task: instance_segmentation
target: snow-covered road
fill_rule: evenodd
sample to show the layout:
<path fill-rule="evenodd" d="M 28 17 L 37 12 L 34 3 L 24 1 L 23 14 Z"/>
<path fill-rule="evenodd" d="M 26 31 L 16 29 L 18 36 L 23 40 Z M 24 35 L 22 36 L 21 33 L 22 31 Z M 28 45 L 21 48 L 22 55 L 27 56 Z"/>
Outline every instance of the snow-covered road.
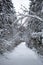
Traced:
<path fill-rule="evenodd" d="M 26 47 L 25 43 L 21 43 L 20 45 L 15 48 L 12 52 L 8 54 L 8 53 L 5 54 L 6 58 L 3 58 L 5 57 L 0 55 L 0 65 L 43 65 L 43 64 L 36 53 L 35 55 L 35 52 L 34 52 L 28 48 Z"/>

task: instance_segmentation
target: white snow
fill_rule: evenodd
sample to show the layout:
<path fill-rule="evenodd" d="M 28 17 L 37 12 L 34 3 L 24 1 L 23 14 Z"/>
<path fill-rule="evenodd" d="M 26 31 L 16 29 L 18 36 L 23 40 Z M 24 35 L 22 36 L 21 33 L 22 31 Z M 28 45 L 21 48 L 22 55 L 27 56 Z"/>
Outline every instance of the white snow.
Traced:
<path fill-rule="evenodd" d="M 0 65 L 43 65 L 43 64 L 36 53 L 35 52 L 26 47 L 25 42 L 22 43 L 16 47 L 12 52 L 8 54 L 8 53 L 5 53 L 5 57 L 0 55 Z M 5 58 L 6 57 L 6 58 Z"/>

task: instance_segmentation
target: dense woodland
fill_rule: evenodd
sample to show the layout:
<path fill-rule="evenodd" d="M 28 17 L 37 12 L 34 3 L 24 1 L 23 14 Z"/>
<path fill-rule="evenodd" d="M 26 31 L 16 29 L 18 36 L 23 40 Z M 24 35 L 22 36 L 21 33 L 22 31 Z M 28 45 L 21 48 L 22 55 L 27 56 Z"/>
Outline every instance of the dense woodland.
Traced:
<path fill-rule="evenodd" d="M 0 0 L 0 54 L 3 54 L 4 52 L 11 51 L 13 49 L 22 42 L 26 42 L 26 45 L 27 47 L 33 49 L 31 48 L 35 48 L 39 54 L 40 53 L 42 56 L 43 54 L 43 47 L 42 38 L 43 38 L 41 33 L 43 29 L 43 0 L 38 1 L 40 0 L 30 0 L 30 8 L 29 9 L 22 5 L 21 8 L 23 12 L 24 13 L 20 13 L 19 11 L 18 16 L 15 9 L 13 6 L 13 4 L 11 0 Z M 23 21 L 23 19 L 25 19 L 24 23 L 22 23 Z M 21 21 L 21 23 L 18 22 Z"/>

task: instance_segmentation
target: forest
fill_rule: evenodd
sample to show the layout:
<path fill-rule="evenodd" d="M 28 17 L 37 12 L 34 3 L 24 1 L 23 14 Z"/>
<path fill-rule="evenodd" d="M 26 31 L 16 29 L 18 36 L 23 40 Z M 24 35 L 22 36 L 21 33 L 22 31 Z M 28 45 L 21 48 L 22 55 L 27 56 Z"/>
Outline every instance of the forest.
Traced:
<path fill-rule="evenodd" d="M 16 10 L 14 6 L 13 5 L 12 0 L 0 0 L 0 54 L 3 55 L 5 53 L 10 52 L 20 45 L 21 43 L 25 42 L 26 47 L 29 49 L 33 50 L 34 48 L 34 52 L 38 52 L 36 53 L 42 56 L 43 56 L 43 0 L 29 0 L 30 2 L 30 6 L 31 7 L 27 8 L 23 5 L 21 3 L 21 8 L 19 8 L 23 11 L 21 12 L 16 12 Z"/>

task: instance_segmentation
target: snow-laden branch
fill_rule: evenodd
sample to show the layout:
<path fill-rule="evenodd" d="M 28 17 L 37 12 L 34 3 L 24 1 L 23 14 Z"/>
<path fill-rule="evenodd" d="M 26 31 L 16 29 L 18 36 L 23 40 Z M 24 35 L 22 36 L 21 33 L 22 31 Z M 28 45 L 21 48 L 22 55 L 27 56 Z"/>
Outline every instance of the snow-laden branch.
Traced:
<path fill-rule="evenodd" d="M 22 7 L 26 10 L 28 11 L 28 9 L 23 5 L 20 6 Z"/>
<path fill-rule="evenodd" d="M 30 10 L 29 9 L 30 13 L 33 13 L 31 14 L 36 15 L 36 13 Z"/>
<path fill-rule="evenodd" d="M 27 12 L 28 14 L 29 11 L 22 8 L 20 8 L 25 14 Z"/>
<path fill-rule="evenodd" d="M 36 14 L 36 13 L 32 11 L 27 9 L 25 6 L 21 5 L 23 7 L 21 8 L 24 13 L 27 13 L 27 15 L 25 15 L 21 13 L 19 13 L 19 16 L 30 17 L 36 18 L 40 20 L 41 21 L 43 21 L 43 19 Z M 31 14 L 32 12 L 32 14 L 33 15 L 29 14 L 29 10 Z"/>
<path fill-rule="evenodd" d="M 40 17 L 36 15 L 27 14 L 29 15 L 25 14 L 27 15 L 23 14 L 20 13 L 18 16 L 22 16 L 27 17 L 37 18 L 38 20 L 43 21 L 43 19 Z"/>

